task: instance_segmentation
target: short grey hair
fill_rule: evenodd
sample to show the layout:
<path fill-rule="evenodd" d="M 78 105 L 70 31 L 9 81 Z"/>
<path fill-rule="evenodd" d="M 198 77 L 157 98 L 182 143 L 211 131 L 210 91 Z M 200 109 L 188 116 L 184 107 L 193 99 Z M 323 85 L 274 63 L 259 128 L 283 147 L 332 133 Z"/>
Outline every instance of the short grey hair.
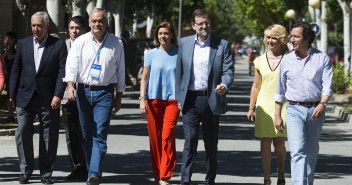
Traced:
<path fill-rule="evenodd" d="M 35 17 L 42 17 L 44 20 L 45 25 L 48 27 L 49 27 L 49 16 L 47 12 L 37 12 L 33 14 L 31 18 L 32 19 Z"/>
<path fill-rule="evenodd" d="M 105 23 L 107 23 L 108 22 L 107 15 L 106 11 L 104 9 L 100 8 L 95 8 L 90 12 L 89 17 L 89 21 L 91 19 L 91 15 L 94 13 L 99 12 L 103 12 Z"/>

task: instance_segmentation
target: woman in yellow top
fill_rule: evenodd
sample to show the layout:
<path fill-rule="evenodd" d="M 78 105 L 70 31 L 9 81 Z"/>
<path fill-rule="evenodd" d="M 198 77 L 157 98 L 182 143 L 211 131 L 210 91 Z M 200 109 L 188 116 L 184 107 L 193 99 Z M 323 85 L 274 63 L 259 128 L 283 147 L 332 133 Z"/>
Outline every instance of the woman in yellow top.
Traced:
<path fill-rule="evenodd" d="M 262 162 L 262 166 L 264 175 L 264 185 L 270 185 L 271 183 L 270 177 L 271 155 L 271 144 L 273 143 L 275 151 L 274 151 L 277 161 L 278 178 L 277 185 L 285 185 L 284 170 L 284 163 L 286 154 L 285 141 L 287 134 L 285 127 L 285 125 L 281 125 L 282 129 L 278 130 L 275 127 L 274 117 L 275 111 L 275 102 L 273 99 L 276 89 L 280 62 L 287 50 L 288 35 L 287 30 L 283 26 L 276 24 L 268 27 L 264 32 L 264 41 L 268 46 L 268 51 L 264 54 L 256 58 L 254 62 L 255 68 L 254 81 L 251 89 L 249 110 L 246 117 L 251 121 L 255 121 L 255 136 L 260 138 L 260 146 Z M 256 107 L 254 116 L 254 106 Z"/>

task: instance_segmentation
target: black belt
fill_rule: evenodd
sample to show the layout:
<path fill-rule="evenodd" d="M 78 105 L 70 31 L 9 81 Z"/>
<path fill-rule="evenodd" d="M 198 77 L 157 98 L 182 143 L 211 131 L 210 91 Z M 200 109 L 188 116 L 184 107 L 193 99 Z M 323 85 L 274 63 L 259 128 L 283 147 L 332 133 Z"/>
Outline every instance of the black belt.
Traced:
<path fill-rule="evenodd" d="M 207 91 L 206 90 L 204 91 L 198 91 L 188 90 L 188 93 L 199 96 L 207 96 Z"/>
<path fill-rule="evenodd" d="M 313 107 L 317 107 L 315 106 L 319 105 L 320 102 L 319 101 L 315 102 L 300 102 L 292 101 L 288 100 L 288 103 L 291 105 L 296 105 L 303 106 L 308 108 Z"/>
<path fill-rule="evenodd" d="M 91 85 L 79 83 L 78 85 L 88 89 L 92 91 L 96 91 L 107 90 L 113 89 L 116 85 L 117 84 L 110 84 L 106 86 L 103 86 Z"/>

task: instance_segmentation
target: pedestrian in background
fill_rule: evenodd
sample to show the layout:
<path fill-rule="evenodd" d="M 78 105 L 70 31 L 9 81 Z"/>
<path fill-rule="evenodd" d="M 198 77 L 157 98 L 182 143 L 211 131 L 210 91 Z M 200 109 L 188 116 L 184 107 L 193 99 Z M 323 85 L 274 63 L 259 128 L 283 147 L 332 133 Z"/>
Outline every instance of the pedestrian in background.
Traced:
<path fill-rule="evenodd" d="M 98 8 L 94 8 L 89 16 L 89 24 L 91 31 L 77 38 L 70 49 L 67 59 L 66 76 L 64 80 L 67 84 L 68 98 L 73 101 L 76 100 L 78 108 L 80 125 L 82 130 L 84 151 L 86 156 L 86 163 L 88 171 L 87 185 L 93 185 L 100 184 L 102 176 L 102 163 L 107 151 L 107 142 L 108 130 L 111 118 L 111 112 L 115 113 L 120 110 L 123 91 L 125 90 L 125 69 L 123 45 L 121 39 L 107 32 L 107 18 L 105 10 Z M 77 82 L 77 90 L 74 88 Z M 115 89 L 116 87 L 116 97 L 114 94 Z"/>
<path fill-rule="evenodd" d="M 281 62 L 277 89 L 274 99 L 276 102 L 275 121 L 276 129 L 283 132 L 283 120 L 281 114 L 284 101 L 287 100 L 286 113 L 286 122 L 288 133 L 288 140 L 291 156 L 291 185 L 312 185 L 314 180 L 314 173 L 317 160 L 317 156 L 319 152 L 319 139 L 321 135 L 323 124 L 325 120 L 325 108 L 332 93 L 332 68 L 327 55 L 316 49 L 311 46 L 315 38 L 315 34 L 310 24 L 303 22 L 298 22 L 292 25 L 291 30 L 290 39 L 294 50 L 284 57 Z"/>
<path fill-rule="evenodd" d="M 33 137 L 34 131 L 33 125 L 35 116 L 38 115 L 40 124 L 39 129 L 39 167 L 42 184 L 50 184 L 54 183 L 52 178 L 53 168 L 56 158 L 59 135 L 60 111 L 61 102 L 66 86 L 62 79 L 65 75 L 65 66 L 67 54 L 67 50 L 64 40 L 59 39 L 48 34 L 49 24 L 49 15 L 45 12 L 37 12 L 32 15 L 31 20 L 32 36 L 19 40 L 10 78 L 10 87 L 9 92 L 10 102 L 14 106 L 16 103 L 16 108 L 18 124 L 15 134 L 17 148 L 19 160 L 20 173 L 19 184 L 27 184 L 33 172 L 34 166 Z"/>
<path fill-rule="evenodd" d="M 191 184 L 192 171 L 197 154 L 197 150 L 199 133 L 200 122 L 202 122 L 203 139 L 206 153 L 206 171 L 205 184 L 210 185 L 215 184 L 217 168 L 217 153 L 219 122 L 220 115 L 227 111 L 227 105 L 226 94 L 233 82 L 234 78 L 234 67 L 229 42 L 210 34 L 211 26 L 210 18 L 205 10 L 201 9 L 196 9 L 193 14 L 191 20 L 192 27 L 196 34 L 180 39 L 179 46 L 176 71 L 176 99 L 180 106 L 183 116 L 182 120 L 185 139 L 181 171 L 181 184 Z"/>
<path fill-rule="evenodd" d="M 4 66 L 4 57 L 2 53 L 0 51 L 0 94 L 1 94 L 4 88 L 5 83 L 5 79 Z"/>
<path fill-rule="evenodd" d="M 255 70 L 254 73 L 254 81 L 251 90 L 249 110 L 247 114 L 248 120 L 255 121 L 255 136 L 260 138 L 260 147 L 262 162 L 262 167 L 264 175 L 264 185 L 270 185 L 271 183 L 270 175 L 271 163 L 271 143 L 274 147 L 274 152 L 278 165 L 277 169 L 278 173 L 278 178 L 277 185 L 285 185 L 284 170 L 284 165 L 286 154 L 285 141 L 287 134 L 285 123 L 283 123 L 283 130 L 277 130 L 275 126 L 275 101 L 273 100 L 276 90 L 280 63 L 287 49 L 288 35 L 286 28 L 281 25 L 275 24 L 268 27 L 264 32 L 264 41 L 267 45 L 269 50 L 264 54 L 258 57 L 254 61 Z M 285 118 L 285 111 L 282 112 L 282 117 Z M 255 116 L 254 113 L 254 106 L 255 110 Z"/>
<path fill-rule="evenodd" d="M 16 120 L 15 121 L 14 107 L 12 107 L 9 101 L 9 81 L 15 56 L 16 51 L 17 35 L 14 31 L 10 31 L 6 33 L 5 32 L 4 43 L 4 55 L 3 53 L 4 59 L 3 64 L 4 68 L 3 68 L 5 75 L 5 90 L 7 91 L 6 104 L 7 105 L 8 115 L 5 119 L 6 122 L 15 122 Z"/>
<path fill-rule="evenodd" d="M 159 46 L 149 51 L 149 52 L 145 59 L 143 72 L 141 80 L 140 91 L 140 111 L 147 114 L 148 130 L 150 145 L 150 149 L 152 164 L 154 179 L 161 185 L 169 185 L 170 178 L 173 176 L 172 172 L 176 164 L 176 150 L 175 146 L 176 126 L 180 110 L 175 99 L 175 78 L 177 54 L 178 50 L 176 46 L 176 34 L 174 29 L 169 22 L 161 22 L 156 28 L 154 32 L 155 43 Z"/>
<path fill-rule="evenodd" d="M 68 175 L 67 180 L 81 180 L 85 181 L 87 179 L 87 175 L 86 158 L 83 149 L 83 141 L 82 134 L 79 121 L 78 110 L 77 105 L 75 101 L 68 101 L 67 90 L 64 95 L 64 98 L 62 102 L 62 107 L 63 121 L 65 129 L 66 137 L 66 141 L 71 164 L 72 168 L 72 172 Z M 85 33 L 85 22 L 82 16 L 76 16 L 68 19 L 68 29 L 70 38 L 66 40 L 67 51 L 69 51 L 75 39 Z"/>

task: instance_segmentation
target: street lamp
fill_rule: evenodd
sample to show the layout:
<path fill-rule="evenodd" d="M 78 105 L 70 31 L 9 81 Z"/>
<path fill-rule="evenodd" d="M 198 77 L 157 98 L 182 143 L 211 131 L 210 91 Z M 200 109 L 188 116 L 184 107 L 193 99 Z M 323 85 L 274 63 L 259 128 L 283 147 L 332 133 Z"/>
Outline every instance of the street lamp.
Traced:
<path fill-rule="evenodd" d="M 320 0 L 309 0 L 309 7 L 310 5 L 313 9 L 314 14 L 313 18 L 313 22 L 317 21 L 316 20 L 316 10 L 314 9 L 319 8 L 320 8 Z"/>
<path fill-rule="evenodd" d="M 290 9 L 286 12 L 286 16 L 289 20 L 289 33 L 291 31 L 292 21 L 293 20 L 297 19 L 296 18 L 296 14 L 295 10 L 291 9 Z"/>

